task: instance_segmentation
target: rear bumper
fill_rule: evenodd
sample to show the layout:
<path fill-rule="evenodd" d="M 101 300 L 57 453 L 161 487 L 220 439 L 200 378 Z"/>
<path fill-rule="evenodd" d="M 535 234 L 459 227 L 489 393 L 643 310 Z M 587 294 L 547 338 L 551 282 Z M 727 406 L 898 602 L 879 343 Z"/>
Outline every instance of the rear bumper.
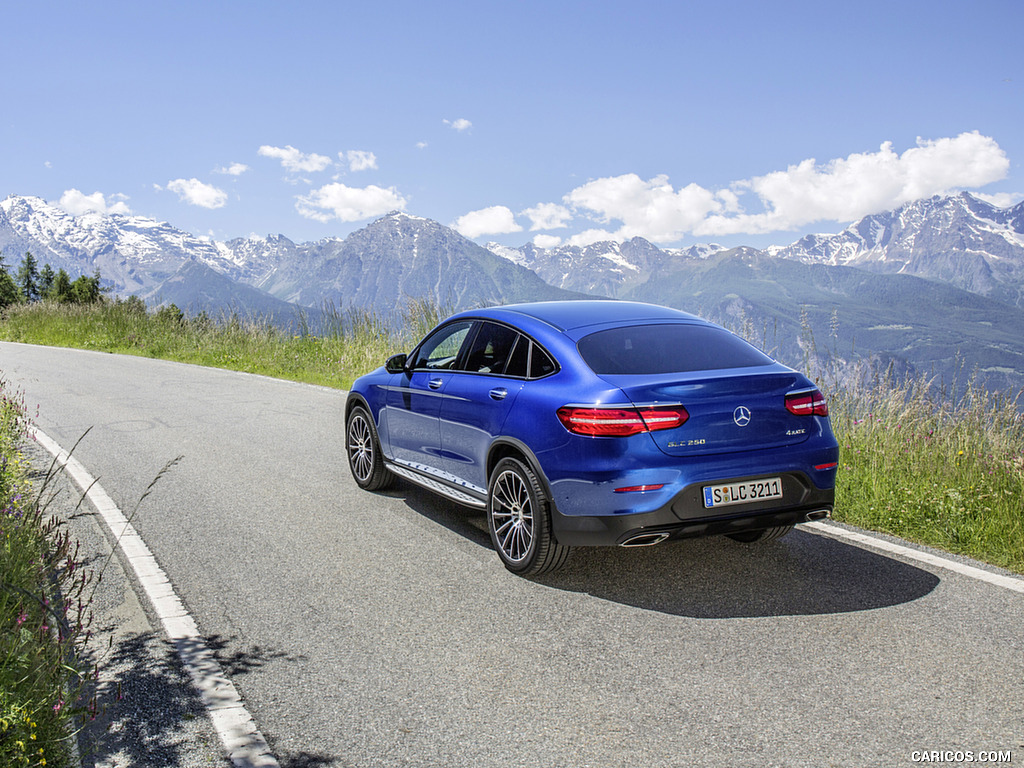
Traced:
<path fill-rule="evenodd" d="M 730 534 L 801 523 L 830 515 L 834 507 L 834 488 L 819 489 L 800 473 L 785 473 L 783 479 L 786 494 L 783 500 L 711 509 L 703 507 L 703 487 L 712 483 L 698 483 L 686 487 L 664 506 L 649 512 L 592 516 L 564 515 L 552 508 L 552 523 L 558 543 L 570 546 L 608 546 L 650 543 L 668 538 L 687 538 Z"/>

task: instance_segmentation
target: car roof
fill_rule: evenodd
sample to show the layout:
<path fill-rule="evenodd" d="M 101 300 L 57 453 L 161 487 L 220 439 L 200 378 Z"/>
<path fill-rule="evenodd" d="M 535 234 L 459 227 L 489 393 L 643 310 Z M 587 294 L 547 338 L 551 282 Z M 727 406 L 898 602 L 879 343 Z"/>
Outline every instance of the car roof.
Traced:
<path fill-rule="evenodd" d="M 707 322 L 694 315 L 662 306 L 638 302 L 597 299 L 597 300 L 553 301 L 505 305 L 489 308 L 486 313 L 497 319 L 506 313 L 524 315 L 541 321 L 563 332 L 594 325 L 612 325 L 635 322 L 672 321 Z"/>

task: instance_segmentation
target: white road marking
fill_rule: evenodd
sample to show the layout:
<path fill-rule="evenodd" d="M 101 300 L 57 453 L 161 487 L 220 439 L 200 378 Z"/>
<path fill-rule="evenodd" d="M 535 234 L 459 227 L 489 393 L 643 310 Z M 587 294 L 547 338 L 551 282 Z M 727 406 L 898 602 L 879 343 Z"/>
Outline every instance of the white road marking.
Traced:
<path fill-rule="evenodd" d="M 84 492 L 110 530 L 115 547 L 119 547 L 134 573 L 200 695 L 215 728 L 233 764 L 239 768 L 281 768 L 240 697 L 237 690 L 225 674 L 175 592 L 166 575 L 158 565 L 151 551 L 112 499 L 84 467 L 41 430 L 33 427 L 31 431 L 33 438 L 54 456 L 57 462 Z"/>
<path fill-rule="evenodd" d="M 1024 579 L 1017 578 L 991 572 L 936 555 L 865 534 L 822 522 L 811 522 L 800 525 L 804 529 L 810 529 L 827 536 L 846 539 L 870 548 L 898 555 L 934 566 L 953 571 L 969 577 L 1018 592 L 1024 593 Z"/>

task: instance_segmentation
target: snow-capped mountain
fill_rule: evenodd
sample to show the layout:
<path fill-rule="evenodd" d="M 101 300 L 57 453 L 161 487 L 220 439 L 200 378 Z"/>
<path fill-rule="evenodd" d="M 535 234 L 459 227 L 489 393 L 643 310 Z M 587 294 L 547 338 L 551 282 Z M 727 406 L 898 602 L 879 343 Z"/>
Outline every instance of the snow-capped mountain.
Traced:
<path fill-rule="evenodd" d="M 26 251 L 31 251 L 38 264 L 65 270 L 73 277 L 98 270 L 116 295 L 136 294 L 151 302 L 172 301 L 186 306 L 190 295 L 201 299 L 205 310 L 216 296 L 232 311 L 241 303 L 278 316 L 288 313 L 246 290 L 230 290 L 231 283 L 260 291 L 272 299 L 317 310 L 327 301 L 338 307 L 364 307 L 390 311 L 410 298 L 428 297 L 441 305 L 459 307 L 540 298 L 565 298 L 573 296 L 547 284 L 527 268 L 512 264 L 437 222 L 394 211 L 344 239 L 330 238 L 298 245 L 282 235 L 240 238 L 220 243 L 200 238 L 167 224 L 143 217 L 92 213 L 75 216 L 36 197 L 11 196 L 0 202 L 0 251 L 9 267 L 16 267 Z"/>
<path fill-rule="evenodd" d="M 298 244 L 279 234 L 214 242 L 146 217 L 92 213 L 75 216 L 36 197 L 11 196 L 0 202 L 0 252 L 11 266 L 30 250 L 39 264 L 47 263 L 74 276 L 100 271 L 116 293 L 154 298 L 162 284 L 186 264 L 196 262 L 232 280 L 264 291 L 281 300 L 315 307 L 325 300 L 355 300 L 358 305 L 428 291 L 445 301 L 469 298 L 468 282 L 442 276 L 468 253 L 479 261 L 483 249 L 438 223 L 396 211 L 348 237 Z M 966 193 L 912 202 L 890 212 L 865 217 L 837 234 L 809 235 L 792 244 L 765 249 L 764 255 L 811 264 L 856 267 L 874 272 L 908 274 L 944 282 L 1019 306 L 1024 305 L 1024 203 L 1000 209 Z M 652 279 L 661 280 L 689 264 L 704 262 L 725 249 L 709 243 L 682 249 L 661 249 L 640 237 L 622 243 L 608 242 L 543 249 L 530 244 L 517 248 L 489 244 L 488 249 L 505 263 L 532 271 L 550 285 L 568 291 L 616 297 L 634 294 Z M 500 293 L 490 289 L 477 299 L 494 298 Z M 387 261 L 386 275 L 379 269 Z"/>
<path fill-rule="evenodd" d="M 571 298 L 570 294 L 546 283 L 530 270 L 501 258 L 452 230 L 434 221 L 398 212 L 393 212 L 342 239 L 331 239 L 298 246 L 295 260 L 282 262 L 259 286 L 274 295 L 304 306 L 318 306 L 327 300 L 338 306 L 371 307 L 385 311 L 404 306 L 410 298 L 427 298 L 441 305 L 462 308 L 476 305 L 538 299 Z"/>
<path fill-rule="evenodd" d="M 605 296 L 622 296 L 632 288 L 645 282 L 670 262 L 689 259 L 703 259 L 725 249 L 717 245 L 696 245 L 686 249 L 662 250 L 643 238 L 637 237 L 625 242 L 603 241 L 586 246 L 564 245 L 549 249 L 541 249 L 531 243 L 516 249 L 491 243 L 487 246 L 491 251 L 515 263 L 533 270 L 548 283 L 564 289 Z"/>
<path fill-rule="evenodd" d="M 47 263 L 55 270 L 63 268 L 73 277 L 82 274 L 90 274 L 99 269 L 103 277 L 111 282 L 118 294 L 148 295 L 187 262 L 197 261 L 219 272 L 227 273 L 228 267 L 215 244 L 162 222 L 142 217 L 91 213 L 75 216 L 36 197 L 11 196 L 0 202 L 0 250 L 8 263 L 16 263 L 26 251 L 31 251 L 40 265 Z"/>
<path fill-rule="evenodd" d="M 865 217 L 837 234 L 811 234 L 789 245 L 766 248 L 764 255 L 806 263 L 855 267 L 875 272 L 907 274 L 944 282 L 969 291 L 1024 307 L 1024 203 L 1001 209 L 967 193 L 912 202 L 892 211 Z M 674 270 L 687 261 L 705 260 L 726 249 L 714 244 L 695 245 L 685 249 L 660 249 L 640 237 L 624 243 L 602 242 L 584 247 L 570 246 L 542 249 L 530 244 L 517 248 L 488 244 L 489 248 L 498 255 L 536 271 L 545 280 L 560 287 L 622 298 L 652 278 Z"/>
<path fill-rule="evenodd" d="M 850 266 L 877 272 L 908 274 L 949 283 L 966 290 L 999 299 L 1020 306 L 1024 305 L 1024 203 L 1008 208 L 997 208 L 967 193 L 954 196 L 935 197 L 906 204 L 896 210 L 863 218 L 838 234 L 806 236 L 790 246 L 767 249 L 772 256 L 810 263 Z"/>

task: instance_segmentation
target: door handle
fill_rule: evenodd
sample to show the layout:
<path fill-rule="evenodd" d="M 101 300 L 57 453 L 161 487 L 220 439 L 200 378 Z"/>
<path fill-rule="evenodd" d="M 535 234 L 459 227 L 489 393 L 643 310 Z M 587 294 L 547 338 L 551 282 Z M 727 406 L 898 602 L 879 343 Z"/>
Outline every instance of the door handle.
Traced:
<path fill-rule="evenodd" d="M 489 396 L 493 399 L 498 401 L 502 400 L 507 396 L 508 392 L 506 388 L 502 387 L 498 388 L 492 389 L 489 392 Z"/>
<path fill-rule="evenodd" d="M 429 380 L 428 387 L 433 390 L 438 390 L 443 386 L 444 380 L 439 378 Z"/>

